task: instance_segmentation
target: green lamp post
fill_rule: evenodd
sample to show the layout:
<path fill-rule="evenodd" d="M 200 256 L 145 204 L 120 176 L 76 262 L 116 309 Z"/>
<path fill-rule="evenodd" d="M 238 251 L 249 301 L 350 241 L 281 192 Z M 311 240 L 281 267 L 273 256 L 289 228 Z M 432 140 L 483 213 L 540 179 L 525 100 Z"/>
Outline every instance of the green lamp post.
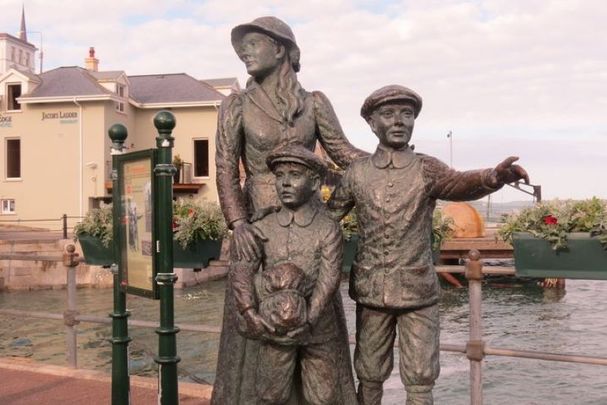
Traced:
<path fill-rule="evenodd" d="M 115 124 L 109 129 L 108 134 L 112 142 L 111 150 L 112 160 L 112 179 L 113 187 L 112 191 L 113 201 L 113 263 L 111 267 L 113 275 L 113 312 L 109 314 L 112 319 L 112 405 L 125 405 L 130 403 L 130 385 L 128 367 L 128 345 L 131 339 L 128 335 L 128 318 L 130 314 L 126 309 L 126 291 L 121 285 L 122 278 L 120 266 L 121 249 L 120 220 L 120 193 L 118 185 L 117 159 L 119 155 L 123 153 L 124 143 L 127 137 L 127 128 L 121 124 Z"/>
<path fill-rule="evenodd" d="M 155 360 L 159 367 L 159 405 L 174 405 L 178 403 L 177 363 L 181 360 L 176 354 L 176 334 L 180 331 L 174 324 L 174 284 L 177 278 L 173 270 L 172 199 L 172 187 L 173 175 L 176 170 L 172 163 L 172 151 L 174 139 L 171 135 L 176 123 L 174 115 L 167 111 L 161 111 L 154 117 L 154 124 L 158 132 L 157 142 L 158 158 L 154 171 L 156 178 L 157 191 L 155 195 L 157 234 L 157 271 L 156 281 L 158 285 L 160 298 L 160 327 L 155 331 L 159 336 L 159 353 Z"/>

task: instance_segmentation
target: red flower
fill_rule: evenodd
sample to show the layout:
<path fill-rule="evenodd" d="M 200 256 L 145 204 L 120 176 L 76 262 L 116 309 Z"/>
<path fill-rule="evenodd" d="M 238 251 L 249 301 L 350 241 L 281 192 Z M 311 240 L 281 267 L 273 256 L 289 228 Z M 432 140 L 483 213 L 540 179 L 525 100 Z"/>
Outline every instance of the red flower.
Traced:
<path fill-rule="evenodd" d="M 178 218 L 175 216 L 174 215 L 172 222 L 172 227 L 173 231 L 176 231 L 179 226 L 178 223 Z"/>
<path fill-rule="evenodd" d="M 548 215 L 543 217 L 543 220 L 546 225 L 556 225 L 558 222 L 557 218 L 551 215 Z"/>

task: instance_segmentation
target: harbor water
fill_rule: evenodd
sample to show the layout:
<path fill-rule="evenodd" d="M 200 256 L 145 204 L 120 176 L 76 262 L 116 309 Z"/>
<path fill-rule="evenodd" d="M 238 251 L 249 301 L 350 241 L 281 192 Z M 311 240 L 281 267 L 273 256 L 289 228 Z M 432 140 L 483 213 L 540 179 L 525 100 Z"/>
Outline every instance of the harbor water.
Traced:
<path fill-rule="evenodd" d="M 607 357 L 607 281 L 568 280 L 566 291 L 545 290 L 528 283 L 506 284 L 487 283 L 483 288 L 483 311 L 484 335 L 488 346 Z M 483 366 L 483 381 L 485 404 L 493 404 L 607 405 L 607 367 L 501 357 L 487 356 Z M 55 365 L 65 365 L 64 327 L 61 321 L 11 317 L 0 315 L 0 357 L 27 357 L 37 361 Z M 183 381 L 213 383 L 218 347 L 219 334 L 181 331 L 178 335 L 179 375 Z M 221 325 L 225 282 L 216 281 L 176 292 L 176 323 Z M 435 404 L 468 405 L 469 363 L 463 354 L 441 352 L 441 374 L 435 388 Z M 80 368 L 111 371 L 110 325 L 82 323 L 78 327 L 78 363 Z M 468 333 L 468 304 L 467 289 L 444 289 L 441 304 L 441 343 L 464 344 Z M 0 293 L 0 308 L 62 313 L 66 304 L 66 290 Z M 153 360 L 159 341 L 153 329 L 130 327 L 129 334 L 133 339 L 130 345 L 130 374 L 156 376 L 156 365 Z M 108 289 L 82 289 L 77 292 L 79 313 L 106 316 L 112 309 L 112 292 Z M 128 295 L 127 305 L 134 319 L 158 321 L 159 302 Z M 404 393 L 398 373 L 398 355 L 393 373 L 385 385 L 384 404 L 403 404 Z M 350 334 L 354 334 L 354 303 L 347 297 L 347 283 L 342 283 L 341 292 L 344 298 Z"/>

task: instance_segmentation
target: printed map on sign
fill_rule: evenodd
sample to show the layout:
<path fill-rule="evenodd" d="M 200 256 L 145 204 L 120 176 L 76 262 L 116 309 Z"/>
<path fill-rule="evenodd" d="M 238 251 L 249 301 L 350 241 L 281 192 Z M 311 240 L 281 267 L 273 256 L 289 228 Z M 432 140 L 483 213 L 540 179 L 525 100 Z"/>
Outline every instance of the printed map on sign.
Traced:
<path fill-rule="evenodd" d="M 153 291 L 152 224 L 152 175 L 150 158 L 125 162 L 123 168 L 123 185 L 122 200 L 124 216 L 122 220 L 126 230 L 126 261 L 128 286 L 149 291 Z"/>

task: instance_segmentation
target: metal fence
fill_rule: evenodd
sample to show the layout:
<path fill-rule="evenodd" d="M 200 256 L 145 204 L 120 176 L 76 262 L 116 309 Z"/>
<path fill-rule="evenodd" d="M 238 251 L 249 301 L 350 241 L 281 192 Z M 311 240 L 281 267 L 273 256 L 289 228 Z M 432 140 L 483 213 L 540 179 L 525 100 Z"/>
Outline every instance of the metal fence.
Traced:
<path fill-rule="evenodd" d="M 459 273 L 464 272 L 469 283 L 469 340 L 462 344 L 450 344 L 442 343 L 440 347 L 441 351 L 460 353 L 465 354 L 470 362 L 470 405 L 481 405 L 483 400 L 482 393 L 482 371 L 483 359 L 487 356 L 502 356 L 542 360 L 607 366 L 607 357 L 601 357 L 520 350 L 509 348 L 487 346 L 482 337 L 482 280 L 484 274 L 496 274 L 490 269 L 484 272 L 478 251 L 471 251 L 465 268 L 459 268 L 449 269 L 441 268 L 439 272 Z M 42 260 L 62 262 L 66 270 L 67 282 L 67 308 L 64 314 L 6 309 L 0 309 L 0 314 L 18 317 L 28 317 L 58 320 L 63 320 L 65 327 L 67 364 L 71 367 L 77 368 L 77 339 L 76 326 L 81 322 L 86 322 L 104 324 L 111 324 L 112 320 L 108 318 L 96 316 L 79 314 L 77 310 L 76 297 L 76 268 L 81 260 L 76 253 L 73 245 L 67 245 L 66 251 L 62 257 L 54 256 L 33 256 L 2 254 L 0 259 L 27 260 Z M 180 330 L 197 332 L 220 333 L 221 327 L 208 325 L 179 324 Z M 159 326 L 157 322 L 153 322 L 129 319 L 128 325 L 155 329 Z M 514 274 L 514 271 L 505 271 L 501 269 L 498 274 Z M 355 339 L 351 335 L 349 343 L 354 343 Z"/>
<path fill-rule="evenodd" d="M 52 238 L 61 239 L 68 239 L 73 233 L 73 223 L 80 221 L 84 217 L 78 216 L 69 216 L 65 214 L 58 218 L 24 219 L 4 219 L 0 220 L 0 233 L 3 239 L 7 239 L 12 240 L 19 239 L 19 236 L 31 236 L 33 233 L 41 235 L 40 232 L 44 232 L 44 239 Z"/>

